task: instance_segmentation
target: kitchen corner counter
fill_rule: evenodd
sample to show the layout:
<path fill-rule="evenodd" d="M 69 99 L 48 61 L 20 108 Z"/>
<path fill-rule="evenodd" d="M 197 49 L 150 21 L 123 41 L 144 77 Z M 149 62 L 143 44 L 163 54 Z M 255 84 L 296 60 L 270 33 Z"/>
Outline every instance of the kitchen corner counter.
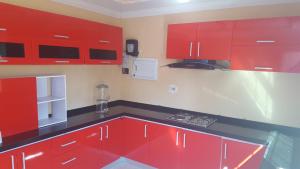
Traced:
<path fill-rule="evenodd" d="M 185 110 L 180 110 L 155 106 L 145 105 L 137 103 L 138 106 L 130 102 L 130 103 L 124 101 L 114 105 L 110 108 L 109 112 L 104 115 L 95 112 L 90 109 L 74 114 L 69 117 L 67 122 L 62 123 L 42 128 L 24 133 L 9 137 L 3 138 L 3 142 L 0 146 L 0 153 L 53 137 L 89 126 L 116 118 L 127 117 L 137 118 L 143 120 L 159 123 L 196 131 L 244 141 L 268 146 L 263 164 L 263 168 L 268 169 L 276 168 L 280 166 L 286 169 L 290 168 L 295 169 L 295 166 L 300 169 L 297 159 L 299 153 L 300 143 L 300 134 L 288 135 L 279 131 L 273 130 L 269 127 L 265 128 L 260 128 L 259 125 L 253 124 L 253 128 L 251 125 L 252 122 L 243 123 L 236 119 L 227 118 L 219 116 L 213 116 L 218 119 L 214 124 L 206 128 L 169 120 L 168 118 L 176 113 L 184 111 Z M 278 149 L 286 148 L 286 157 L 279 157 Z M 288 160 L 284 159 L 290 157 Z"/>

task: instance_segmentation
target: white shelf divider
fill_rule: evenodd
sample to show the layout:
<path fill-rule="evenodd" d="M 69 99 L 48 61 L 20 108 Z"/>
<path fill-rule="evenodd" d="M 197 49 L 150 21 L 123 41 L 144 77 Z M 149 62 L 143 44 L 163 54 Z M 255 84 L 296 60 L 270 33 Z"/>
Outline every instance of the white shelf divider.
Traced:
<path fill-rule="evenodd" d="M 43 127 L 63 122 L 67 121 L 67 114 L 66 93 L 66 76 L 64 75 L 52 75 L 50 76 L 39 76 L 36 78 L 37 82 L 37 95 L 38 99 L 37 103 L 38 107 L 38 111 L 39 127 Z"/>

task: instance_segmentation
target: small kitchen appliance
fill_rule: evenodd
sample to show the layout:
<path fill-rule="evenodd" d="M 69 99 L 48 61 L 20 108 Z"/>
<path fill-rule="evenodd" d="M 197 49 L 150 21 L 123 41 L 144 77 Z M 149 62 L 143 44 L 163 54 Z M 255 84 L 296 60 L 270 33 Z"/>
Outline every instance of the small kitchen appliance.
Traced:
<path fill-rule="evenodd" d="M 108 103 L 110 98 L 109 93 L 109 86 L 105 84 L 100 84 L 96 86 L 97 90 L 96 107 L 96 112 L 99 113 L 104 113 L 108 111 Z"/>

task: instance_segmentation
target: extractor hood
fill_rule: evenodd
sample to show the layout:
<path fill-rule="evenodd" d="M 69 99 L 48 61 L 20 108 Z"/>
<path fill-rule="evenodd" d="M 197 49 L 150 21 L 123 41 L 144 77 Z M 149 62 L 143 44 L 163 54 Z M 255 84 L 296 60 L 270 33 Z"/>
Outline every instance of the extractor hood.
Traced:
<path fill-rule="evenodd" d="M 227 60 L 185 60 L 175 63 L 170 64 L 166 65 L 171 68 L 178 68 L 195 69 L 202 69 L 213 70 L 218 69 L 225 70 L 229 69 L 230 65 L 230 62 Z"/>

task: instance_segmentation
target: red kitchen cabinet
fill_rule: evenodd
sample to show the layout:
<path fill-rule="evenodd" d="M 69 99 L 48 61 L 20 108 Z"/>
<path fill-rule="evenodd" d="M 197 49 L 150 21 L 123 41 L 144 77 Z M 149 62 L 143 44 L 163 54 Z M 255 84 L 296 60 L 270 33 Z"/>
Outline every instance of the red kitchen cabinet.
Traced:
<path fill-rule="evenodd" d="M 265 150 L 265 147 L 261 145 L 249 144 L 246 143 L 223 139 L 222 150 L 222 169 L 232 169 L 236 168 L 241 169 L 259 169 L 262 161 Z"/>
<path fill-rule="evenodd" d="M 123 119 L 116 119 L 100 125 L 100 130 L 101 134 L 100 138 L 101 144 L 100 148 L 101 150 L 101 160 L 103 163 L 103 165 L 106 165 L 116 160 L 121 157 L 122 154 L 124 154 L 124 148 L 123 150 L 124 144 L 124 130 Z"/>
<path fill-rule="evenodd" d="M 127 118 L 125 118 L 124 121 L 125 140 L 124 139 L 125 144 L 124 151 L 125 152 L 124 156 L 127 158 L 147 164 L 150 164 L 149 151 L 149 140 L 148 129 L 149 125 L 153 125 L 146 122 Z"/>
<path fill-rule="evenodd" d="M 27 10 L 22 10 L 22 8 L 11 5 L 7 5 L 3 3 L 0 3 L 0 9 L 2 13 L 0 17 L 0 65 L 21 64 L 30 64 L 32 61 L 32 56 L 31 43 L 30 39 L 33 37 L 27 32 L 30 30 L 28 23 L 28 19 L 27 21 L 28 14 Z M 20 20 L 20 14 L 23 17 Z"/>
<path fill-rule="evenodd" d="M 18 159 L 16 158 L 18 157 L 16 151 L 8 151 L 10 152 L 6 152 L 2 154 L 0 154 L 0 161 L 1 169 L 12 169 L 21 168 L 21 163 L 17 163 Z"/>
<path fill-rule="evenodd" d="M 14 135 L 20 133 L 31 130 L 37 129 L 38 127 L 37 99 L 36 88 L 36 77 L 29 77 L 27 78 L 16 78 L 0 79 L 0 108 L 1 106 L 0 113 L 1 116 L 0 121 L 0 127 L 3 137 Z"/>
<path fill-rule="evenodd" d="M 195 45 L 196 51 L 196 59 L 215 60 L 230 60 L 231 48 L 232 42 L 233 22 L 229 21 L 221 21 L 217 22 L 208 22 L 200 23 L 198 24 L 197 41 Z"/>
<path fill-rule="evenodd" d="M 180 168 L 179 155 L 181 140 L 179 139 L 180 135 L 180 130 L 172 127 L 164 126 L 163 125 L 151 124 L 148 128 L 150 141 L 149 144 L 149 153 L 150 163 L 151 165 L 160 169 L 178 169 Z"/>
<path fill-rule="evenodd" d="M 183 169 L 199 169 L 203 168 L 208 169 L 218 169 L 220 168 L 221 156 L 221 146 L 222 140 L 220 137 L 204 134 L 183 130 L 182 133 L 182 144 L 180 154 L 180 168 Z"/>
<path fill-rule="evenodd" d="M 196 49 L 198 25 L 197 23 L 191 23 L 189 24 L 172 24 L 168 26 L 167 45 L 167 58 L 176 59 L 195 59 L 196 57 Z"/>
<path fill-rule="evenodd" d="M 86 53 L 85 56 L 85 63 L 88 64 L 121 64 L 122 62 L 122 55 L 123 57 L 122 49 L 123 43 L 122 32 L 122 28 L 101 24 L 99 23 L 95 24 L 97 23 L 93 24 L 92 24 L 89 32 L 87 32 L 87 44 L 85 48 Z"/>

